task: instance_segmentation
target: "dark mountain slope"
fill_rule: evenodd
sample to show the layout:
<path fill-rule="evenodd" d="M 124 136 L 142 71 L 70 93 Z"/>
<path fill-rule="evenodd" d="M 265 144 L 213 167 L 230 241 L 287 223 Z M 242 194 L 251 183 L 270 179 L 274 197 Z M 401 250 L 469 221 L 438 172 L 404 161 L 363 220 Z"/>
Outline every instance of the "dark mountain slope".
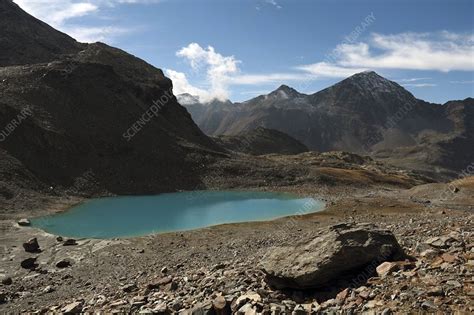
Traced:
<path fill-rule="evenodd" d="M 215 138 L 215 141 L 223 147 L 229 150 L 239 152 L 256 155 L 262 155 L 274 153 L 281 154 L 297 154 L 307 152 L 308 148 L 300 142 L 284 133 L 274 130 L 259 127 L 253 130 L 245 132 L 235 136 L 220 136 Z"/>
<path fill-rule="evenodd" d="M 53 60 L 64 54 L 76 53 L 84 46 L 69 36 L 54 29 L 45 23 L 31 16 L 22 10 L 11 0 L 0 0 L 0 66 L 16 65 L 46 62 Z"/>
<path fill-rule="evenodd" d="M 118 49 L 99 43 L 84 46 L 77 54 L 61 55 L 55 61 L 17 66 L 0 67 L 0 127 L 6 136 L 0 140 L 0 153 L 2 161 L 9 161 L 2 164 L 0 186 L 4 196 L 16 195 L 17 188 L 23 186 L 56 194 L 71 189 L 80 194 L 84 190 L 74 187 L 74 183 L 85 174 L 92 174 L 97 181 L 94 186 L 99 190 L 119 194 L 144 194 L 195 188 L 200 185 L 199 172 L 208 160 L 222 154 L 222 149 L 200 131 L 185 108 L 179 105 L 172 93 L 172 83 L 161 71 L 141 60 Z M 34 24 L 37 20 L 23 12 L 15 5 L 6 7 L 13 12 L 2 13 L 14 16 L 27 16 L 14 22 L 19 30 Z M 17 35 L 9 28 L 0 30 L 0 37 L 13 38 Z M 35 43 L 47 47 L 51 37 L 36 37 Z M 11 131 L 7 128 L 25 112 L 29 113 Z M 69 48 L 70 41 L 66 39 L 58 44 Z M 28 40 L 15 48 L 31 45 Z M 154 117 L 152 109 L 157 113 Z"/>
<path fill-rule="evenodd" d="M 474 162 L 474 98 L 468 98 L 461 101 L 452 101 L 448 102 L 442 106 L 445 118 L 452 122 L 453 129 L 447 133 L 439 133 L 427 132 L 420 136 L 417 144 L 412 146 L 380 150 L 375 152 L 374 156 L 401 167 L 423 170 L 427 173 L 433 173 L 453 177 L 457 177 L 461 174 L 459 173 L 471 168 Z"/>

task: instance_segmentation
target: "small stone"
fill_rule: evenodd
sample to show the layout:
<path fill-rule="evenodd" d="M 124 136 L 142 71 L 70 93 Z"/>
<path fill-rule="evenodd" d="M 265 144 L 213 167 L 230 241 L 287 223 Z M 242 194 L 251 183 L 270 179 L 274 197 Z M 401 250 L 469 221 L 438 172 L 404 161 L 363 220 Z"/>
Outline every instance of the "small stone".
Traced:
<path fill-rule="evenodd" d="M 363 290 L 365 291 L 361 291 L 359 294 L 360 297 L 365 300 L 369 298 L 370 292 L 367 290 Z"/>
<path fill-rule="evenodd" d="M 138 290 L 138 286 L 137 288 L 136 284 L 129 284 L 127 285 L 126 285 L 122 287 L 122 291 L 128 293 Z"/>
<path fill-rule="evenodd" d="M 174 279 L 170 276 L 169 276 L 162 278 L 154 282 L 150 282 L 147 286 L 147 289 L 150 290 L 156 290 L 160 288 L 162 286 L 171 283 L 171 281 Z"/>
<path fill-rule="evenodd" d="M 52 286 L 46 286 L 43 290 L 42 292 L 45 293 L 49 293 L 54 292 L 54 288 L 53 290 Z"/>
<path fill-rule="evenodd" d="M 380 264 L 376 269 L 377 274 L 382 278 L 397 270 L 398 269 L 398 265 L 396 263 L 392 262 L 385 262 L 381 264 Z"/>
<path fill-rule="evenodd" d="M 455 288 L 459 288 L 463 286 L 462 285 L 459 281 L 454 280 L 450 280 L 446 282 L 446 284 Z"/>
<path fill-rule="evenodd" d="M 162 273 L 164 274 L 168 272 L 168 268 L 167 267 L 163 267 L 161 270 L 161 274 Z"/>
<path fill-rule="evenodd" d="M 7 276 L 3 278 L 2 277 L 1 283 L 4 285 L 11 285 L 13 282 L 11 277 Z"/>
<path fill-rule="evenodd" d="M 137 296 L 133 297 L 131 302 L 132 306 L 137 307 L 139 307 L 145 305 L 147 302 L 147 297 L 145 296 Z"/>
<path fill-rule="evenodd" d="M 120 307 L 120 306 L 128 304 L 125 300 L 117 300 L 111 303 L 110 304 L 109 306 L 113 308 Z"/>
<path fill-rule="evenodd" d="M 59 268 L 66 268 L 71 266 L 71 262 L 70 261 L 66 259 L 63 259 L 61 260 L 56 263 L 56 267 Z"/>
<path fill-rule="evenodd" d="M 297 305 L 294 309 L 292 313 L 292 315 L 306 315 L 307 313 L 307 312 L 302 305 Z"/>
<path fill-rule="evenodd" d="M 227 314 L 230 313 L 230 307 L 227 312 L 226 310 L 227 305 L 228 307 L 225 297 L 224 297 L 220 295 L 215 298 L 212 303 L 217 315 Z"/>
<path fill-rule="evenodd" d="M 432 249 L 428 249 L 420 253 L 420 256 L 428 259 L 432 259 L 436 257 L 437 256 L 439 252 L 436 250 Z"/>
<path fill-rule="evenodd" d="M 77 241 L 74 239 L 66 239 L 68 240 L 64 241 L 63 246 L 73 246 L 77 245 Z"/>
<path fill-rule="evenodd" d="M 168 314 L 170 313 L 166 304 L 167 303 L 160 303 L 152 310 L 154 314 Z"/>
<path fill-rule="evenodd" d="M 437 308 L 433 302 L 429 301 L 424 301 L 421 305 L 422 309 L 435 309 Z"/>
<path fill-rule="evenodd" d="M 368 301 L 364 306 L 366 308 L 371 309 L 375 307 L 376 307 L 376 303 L 378 303 L 374 300 L 370 300 L 372 301 Z"/>
<path fill-rule="evenodd" d="M 425 241 L 425 244 L 427 244 L 433 247 L 440 248 L 445 248 L 449 247 L 448 243 L 453 240 L 452 239 L 452 238 L 448 236 L 442 236 L 440 237 L 434 237 L 429 239 Z"/>
<path fill-rule="evenodd" d="M 35 253 L 40 251 L 40 247 L 38 243 L 37 238 L 32 238 L 33 239 L 29 239 L 27 242 L 23 243 L 23 247 L 26 252 Z"/>
<path fill-rule="evenodd" d="M 443 296 L 444 294 L 444 292 L 442 288 L 440 287 L 432 287 L 427 293 L 428 296 Z"/>
<path fill-rule="evenodd" d="M 244 305 L 238 310 L 238 314 L 251 315 L 256 315 L 257 313 L 255 309 L 253 308 L 252 304 L 248 303 Z"/>
<path fill-rule="evenodd" d="M 170 284 L 170 289 L 171 291 L 175 291 L 177 290 L 179 286 L 177 281 L 172 281 Z"/>
<path fill-rule="evenodd" d="M 176 301 L 174 301 L 171 307 L 173 310 L 178 311 L 182 308 L 183 304 L 182 305 L 182 301 L 178 300 Z"/>
<path fill-rule="evenodd" d="M 24 218 L 22 219 L 21 219 L 16 223 L 20 226 L 30 226 L 31 224 L 31 223 L 28 219 Z"/>
<path fill-rule="evenodd" d="M 443 260 L 444 261 L 449 263 L 453 263 L 457 261 L 457 256 L 447 253 L 443 253 L 441 257 Z"/>
<path fill-rule="evenodd" d="M 7 301 L 7 297 L 6 293 L 2 292 L 0 292 L 0 304 L 6 303 Z"/>
<path fill-rule="evenodd" d="M 38 257 L 30 257 L 32 258 L 28 258 L 22 261 L 20 265 L 21 265 L 22 268 L 27 269 L 35 269 L 37 266 L 36 262 L 37 258 Z"/>
<path fill-rule="evenodd" d="M 208 301 L 204 301 L 206 302 L 199 303 L 194 306 L 189 312 L 188 314 L 193 315 L 208 315 L 215 314 L 215 311 L 213 307 L 212 302 Z"/>
<path fill-rule="evenodd" d="M 213 271 L 215 271 L 223 269 L 226 267 L 226 264 L 222 263 L 220 263 L 215 265 L 210 269 Z"/>
<path fill-rule="evenodd" d="M 67 314 L 81 313 L 82 311 L 83 302 L 75 302 L 68 305 L 61 309 L 61 312 Z"/>
<path fill-rule="evenodd" d="M 56 236 L 56 241 L 61 242 L 63 241 L 63 237 L 59 236 L 57 238 Z"/>
<path fill-rule="evenodd" d="M 336 299 L 337 300 L 341 302 L 344 302 L 347 297 L 349 293 L 349 289 L 347 288 L 337 294 Z"/>

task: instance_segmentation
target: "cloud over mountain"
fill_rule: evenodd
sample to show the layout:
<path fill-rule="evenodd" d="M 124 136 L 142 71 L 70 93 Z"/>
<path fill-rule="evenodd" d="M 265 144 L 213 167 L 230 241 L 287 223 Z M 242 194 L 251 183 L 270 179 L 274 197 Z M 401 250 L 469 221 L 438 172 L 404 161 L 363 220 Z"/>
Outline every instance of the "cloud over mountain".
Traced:
<path fill-rule="evenodd" d="M 68 34 L 81 42 L 112 41 L 116 37 L 134 31 L 134 29 L 110 25 L 99 24 L 93 25 L 86 25 L 74 23 L 74 19 L 99 14 L 103 9 L 126 4 L 133 4 L 156 3 L 160 0 L 82 0 L 78 1 L 68 0 L 14 0 L 22 9 L 39 19 Z"/>

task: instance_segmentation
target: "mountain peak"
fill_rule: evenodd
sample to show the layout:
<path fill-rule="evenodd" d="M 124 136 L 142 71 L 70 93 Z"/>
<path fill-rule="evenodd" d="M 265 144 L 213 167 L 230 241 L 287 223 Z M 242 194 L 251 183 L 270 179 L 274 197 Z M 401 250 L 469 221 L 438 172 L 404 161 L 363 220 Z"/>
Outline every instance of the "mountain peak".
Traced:
<path fill-rule="evenodd" d="M 349 86 L 357 89 L 365 94 L 370 93 L 368 94 L 374 95 L 378 93 L 384 93 L 388 92 L 393 93 L 402 93 L 402 91 L 408 93 L 403 87 L 396 83 L 392 81 L 385 78 L 374 71 L 365 71 L 353 75 L 337 84 L 341 86 Z"/>
<path fill-rule="evenodd" d="M 365 70 L 367 71 L 360 72 L 355 74 L 348 78 L 361 79 L 379 79 L 388 80 L 386 79 L 374 71 L 372 70 Z"/>
<path fill-rule="evenodd" d="M 188 93 L 184 93 L 182 94 L 176 95 L 176 97 L 178 101 L 181 105 L 189 105 L 199 103 L 199 97 L 197 96 L 192 95 Z"/>
<path fill-rule="evenodd" d="M 48 62 L 57 59 L 62 55 L 76 53 L 82 49 L 82 45 L 69 36 L 54 29 L 47 24 L 35 18 L 24 11 L 15 3 L 10 0 L 0 0 L 0 29 L 2 33 L 0 37 L 0 66 L 6 66 Z"/>
<path fill-rule="evenodd" d="M 302 95 L 298 91 L 288 86 L 283 84 L 277 89 L 269 94 L 268 95 L 268 96 L 285 99 L 296 98 L 300 97 Z"/>

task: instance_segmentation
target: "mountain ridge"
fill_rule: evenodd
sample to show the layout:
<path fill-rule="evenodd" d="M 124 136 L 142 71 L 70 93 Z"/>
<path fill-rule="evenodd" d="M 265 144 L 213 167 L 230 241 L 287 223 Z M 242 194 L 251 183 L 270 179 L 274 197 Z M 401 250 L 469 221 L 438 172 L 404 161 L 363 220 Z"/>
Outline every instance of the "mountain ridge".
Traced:
<path fill-rule="evenodd" d="M 200 105 L 194 104 L 194 110 L 186 106 L 197 123 L 207 135 L 235 135 L 261 127 L 278 130 L 300 141 L 311 149 L 322 152 L 333 151 L 346 151 L 362 154 L 373 154 L 387 157 L 376 152 L 385 152 L 389 149 L 394 153 L 396 148 L 412 148 L 424 143 L 431 148 L 437 146 L 436 142 L 444 137 L 462 137 L 460 130 L 471 125 L 468 121 L 472 114 L 462 103 L 470 103 L 470 98 L 460 101 L 452 101 L 445 104 L 435 104 L 418 99 L 396 82 L 389 80 L 371 71 L 356 74 L 318 92 L 306 95 L 284 85 L 266 95 L 261 95 L 244 102 L 229 104 L 214 104 L 211 108 L 201 104 L 200 110 L 195 110 Z M 446 163 L 445 150 L 437 149 L 432 161 L 425 159 L 415 159 L 419 163 L 427 162 L 427 165 L 439 164 L 447 168 L 446 174 L 451 174 L 460 167 L 459 163 Z M 295 98 L 275 97 L 281 93 L 281 89 L 294 91 Z M 427 145 L 426 137 L 434 139 Z M 473 136 L 468 136 L 469 142 Z"/>
<path fill-rule="evenodd" d="M 83 49 L 85 44 L 81 44 L 71 37 L 53 28 L 40 20 L 35 18 L 24 11 L 15 3 L 11 0 L 0 0 L 0 28 L 2 32 L 0 39 L 0 67 L 5 66 L 29 64 L 47 62 L 57 59 L 61 56 L 76 53 Z"/>

